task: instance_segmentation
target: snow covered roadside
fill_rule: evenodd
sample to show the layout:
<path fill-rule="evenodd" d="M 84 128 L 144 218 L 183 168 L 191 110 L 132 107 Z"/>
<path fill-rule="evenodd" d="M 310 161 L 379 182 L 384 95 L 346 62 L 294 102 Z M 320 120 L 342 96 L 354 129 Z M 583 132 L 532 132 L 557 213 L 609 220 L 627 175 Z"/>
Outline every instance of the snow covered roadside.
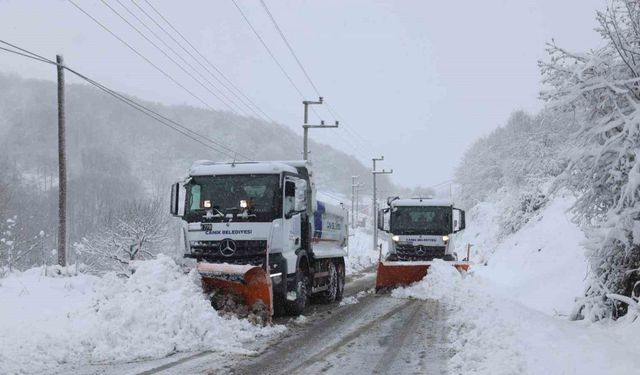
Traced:
<path fill-rule="evenodd" d="M 185 275 L 170 257 L 160 256 L 155 260 L 139 262 L 135 273 L 128 279 L 119 278 L 111 273 L 101 278 L 87 275 L 72 277 L 43 277 L 41 268 L 14 274 L 0 281 L 0 374 L 37 373 L 53 369 L 60 364 L 114 362 L 164 357 L 175 352 L 211 350 L 225 352 L 244 352 L 243 345 L 259 337 L 283 331 L 283 327 L 257 327 L 244 320 L 221 318 L 211 307 L 210 303 L 201 293 L 196 274 Z"/>
<path fill-rule="evenodd" d="M 571 215 L 568 211 L 575 202 L 575 197 L 567 191 L 560 193 L 543 208 L 540 213 L 518 231 L 503 238 L 500 237 L 498 225 L 502 201 L 494 204 L 484 202 L 472 209 L 468 228 L 457 237 L 457 244 L 463 246 L 472 242 L 474 251 L 471 256 L 471 260 L 477 263 L 486 263 L 486 267 L 474 267 L 474 271 L 500 285 L 505 293 L 522 304 L 550 315 L 568 315 L 573 307 L 575 298 L 584 292 L 584 282 L 587 272 L 587 262 L 581 245 L 586 239 L 583 233 L 570 219 Z"/>
<path fill-rule="evenodd" d="M 372 233 L 363 228 L 358 228 L 352 232 L 352 237 L 349 238 L 349 249 L 348 256 L 346 260 L 346 274 L 351 275 L 362 271 L 377 264 L 379 257 L 379 252 L 372 249 Z M 383 252 L 385 248 L 384 241 L 383 242 Z"/>
<path fill-rule="evenodd" d="M 574 299 L 583 293 L 587 265 L 581 244 L 585 239 L 584 235 L 570 219 L 569 209 L 575 200 L 571 193 L 561 193 L 555 196 L 527 223 L 515 233 L 501 237 L 499 228 L 503 202 L 482 202 L 470 211 L 468 228 L 455 239 L 460 247 L 469 242 L 475 245 L 470 259 L 477 262 L 463 278 L 454 268 L 442 261 L 435 261 L 426 278 L 410 287 L 394 290 L 393 296 L 403 298 L 436 299 L 445 305 L 448 311 L 446 324 L 450 330 L 449 343 L 454 354 L 447 365 L 451 374 L 635 374 L 640 366 L 640 322 L 606 321 L 595 323 L 569 321 L 567 317 L 574 304 Z"/>
<path fill-rule="evenodd" d="M 402 298 L 436 299 L 445 304 L 447 311 L 446 323 L 450 329 L 449 344 L 455 354 L 448 362 L 448 371 L 453 374 L 581 374 L 634 374 L 640 366 L 640 347 L 633 344 L 640 333 L 640 324 L 628 322 L 590 324 L 585 322 L 571 322 L 563 318 L 553 317 L 532 309 L 504 295 L 503 287 L 479 274 L 470 273 L 463 277 L 451 266 L 442 261 L 435 261 L 424 280 L 409 287 L 394 290 L 392 296 Z"/>

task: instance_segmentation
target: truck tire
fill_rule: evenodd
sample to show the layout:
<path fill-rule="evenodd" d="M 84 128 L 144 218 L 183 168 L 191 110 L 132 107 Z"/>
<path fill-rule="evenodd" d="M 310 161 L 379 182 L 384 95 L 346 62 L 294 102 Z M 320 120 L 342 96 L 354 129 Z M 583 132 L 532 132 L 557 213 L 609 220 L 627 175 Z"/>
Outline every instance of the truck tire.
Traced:
<path fill-rule="evenodd" d="M 343 297 L 344 293 L 345 277 L 345 269 L 344 264 L 340 263 L 341 262 L 336 262 L 337 278 L 337 284 L 335 301 L 341 301 Z"/>
<path fill-rule="evenodd" d="M 322 293 L 321 298 L 322 303 L 331 303 L 335 301 L 337 297 L 337 294 L 339 286 L 338 283 L 339 279 L 338 270 L 335 263 L 332 260 L 328 265 L 328 289 Z"/>
<path fill-rule="evenodd" d="M 311 280 L 307 271 L 307 270 L 299 266 L 296 272 L 296 280 L 294 294 L 295 292 L 295 300 L 291 301 L 287 299 L 287 309 L 289 314 L 294 316 L 298 316 L 304 313 L 305 308 L 308 304 L 309 298 L 309 292 L 311 289 Z"/>

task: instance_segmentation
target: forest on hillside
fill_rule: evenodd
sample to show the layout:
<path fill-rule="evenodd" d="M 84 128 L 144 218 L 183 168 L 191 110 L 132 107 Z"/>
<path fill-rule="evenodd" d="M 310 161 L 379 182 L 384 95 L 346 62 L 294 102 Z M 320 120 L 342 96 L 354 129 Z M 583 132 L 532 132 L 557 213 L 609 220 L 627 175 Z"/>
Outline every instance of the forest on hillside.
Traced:
<path fill-rule="evenodd" d="M 183 177 L 193 161 L 205 159 L 220 161 L 243 160 L 241 156 L 229 154 L 232 149 L 254 160 L 276 160 L 299 159 L 302 146 L 302 138 L 286 126 L 252 118 L 242 117 L 223 111 L 218 112 L 186 106 L 171 106 L 134 99 L 157 112 L 215 141 L 217 152 L 182 135 L 90 86 L 73 84 L 66 86 L 68 177 L 68 210 L 69 244 L 76 244 L 70 257 L 77 253 L 82 263 L 99 265 L 107 256 L 116 267 L 122 259 L 148 257 L 160 252 L 177 253 L 175 223 L 168 214 L 169 184 Z M 0 74 L 0 192 L 0 260 L 2 269 L 16 268 L 21 269 L 43 263 L 55 263 L 57 224 L 58 169 L 57 162 L 57 108 L 55 83 Z M 327 145 L 310 140 L 317 187 L 324 191 L 350 195 L 351 175 L 370 176 L 370 170 L 354 157 Z M 382 191 L 406 193 L 410 190 L 391 185 L 387 176 L 380 176 L 378 186 Z M 370 178 L 362 178 L 364 195 L 370 189 Z"/>
<path fill-rule="evenodd" d="M 616 0 L 604 11 L 597 13 L 597 30 L 605 46 L 587 51 L 569 51 L 553 42 L 547 45 L 548 57 L 539 63 L 544 89 L 540 96 L 546 103 L 545 108 L 535 115 L 516 111 L 504 126 L 474 143 L 465 154 L 456 173 L 460 197 L 466 207 L 471 207 L 478 203 L 507 196 L 510 202 L 502 216 L 504 234 L 515 232 L 525 223 L 561 189 L 570 189 L 578 199 L 572 210 L 574 220 L 580 224 L 588 239 L 589 275 L 583 296 L 579 296 L 574 317 L 595 320 L 624 315 L 630 308 L 639 312 L 640 286 L 640 12 L 639 2 Z"/>

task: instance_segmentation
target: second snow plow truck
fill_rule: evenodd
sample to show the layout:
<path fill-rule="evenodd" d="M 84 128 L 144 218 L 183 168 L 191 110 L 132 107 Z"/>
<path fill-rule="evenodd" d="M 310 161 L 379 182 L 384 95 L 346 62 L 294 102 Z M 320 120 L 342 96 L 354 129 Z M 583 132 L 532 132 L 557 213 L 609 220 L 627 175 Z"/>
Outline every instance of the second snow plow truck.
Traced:
<path fill-rule="evenodd" d="M 182 218 L 186 257 L 195 259 L 205 292 L 224 295 L 235 295 L 251 309 L 262 307 L 268 315 L 289 313 L 295 315 L 302 313 L 312 294 L 327 302 L 342 299 L 345 276 L 346 217 L 342 209 L 315 200 L 315 189 L 309 164 L 305 161 L 219 163 L 208 161 L 200 161 L 193 164 L 186 179 L 172 186 L 171 214 Z"/>
<path fill-rule="evenodd" d="M 421 280 L 427 274 L 430 263 L 433 259 L 442 259 L 449 262 L 460 271 L 469 269 L 468 261 L 462 262 L 458 261 L 453 242 L 453 234 L 465 229 L 465 211 L 453 207 L 452 203 L 448 201 L 424 198 L 400 199 L 396 197 L 387 200 L 388 207 L 379 211 L 378 216 L 378 229 L 388 233 L 390 240 L 388 253 L 384 261 L 381 254 L 377 270 L 376 285 L 376 291 L 385 290 L 396 286 L 407 285 Z"/>

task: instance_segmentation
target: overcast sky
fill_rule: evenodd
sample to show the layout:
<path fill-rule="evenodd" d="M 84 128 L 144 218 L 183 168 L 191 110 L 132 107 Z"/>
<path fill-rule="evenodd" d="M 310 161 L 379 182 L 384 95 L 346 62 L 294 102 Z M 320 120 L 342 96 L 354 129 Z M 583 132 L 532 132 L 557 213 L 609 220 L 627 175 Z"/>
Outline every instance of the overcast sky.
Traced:
<path fill-rule="evenodd" d="M 430 1 L 264 0 L 321 93 L 340 117 L 342 130 L 312 130 L 311 136 L 355 155 L 370 166 L 372 156 L 385 155 L 384 168 L 394 168 L 394 181 L 407 186 L 430 186 L 449 179 L 465 149 L 477 138 L 504 124 L 510 113 L 517 109 L 536 111 L 543 105 L 537 98 L 540 86 L 537 60 L 545 57 L 544 44 L 552 38 L 567 49 L 582 50 L 598 47 L 602 43 L 595 31 L 595 11 L 607 5 L 604 0 L 494 0 Z M 0 0 L 0 38 L 49 57 L 62 52 L 67 64 L 115 89 L 147 99 L 169 103 L 201 104 L 93 22 L 66 0 L 34 1 Z M 237 86 L 273 119 L 301 133 L 302 109 L 301 99 L 244 21 L 231 0 L 199 1 L 152 1 L 159 11 Z M 73 0 L 216 109 L 227 108 L 167 59 L 99 1 Z M 258 0 L 236 0 L 249 19 L 308 100 L 317 97 L 283 43 Z M 56 74 L 51 67 L 0 52 L 0 71 L 17 73 L 21 76 L 54 79 Z M 116 0 L 106 0 L 115 9 L 135 22 Z M 320 117 L 329 122 L 335 120 L 325 108 L 317 107 Z M 119 0 L 152 26 L 129 0 Z M 149 9 L 143 0 L 135 0 L 142 8 Z"/>

